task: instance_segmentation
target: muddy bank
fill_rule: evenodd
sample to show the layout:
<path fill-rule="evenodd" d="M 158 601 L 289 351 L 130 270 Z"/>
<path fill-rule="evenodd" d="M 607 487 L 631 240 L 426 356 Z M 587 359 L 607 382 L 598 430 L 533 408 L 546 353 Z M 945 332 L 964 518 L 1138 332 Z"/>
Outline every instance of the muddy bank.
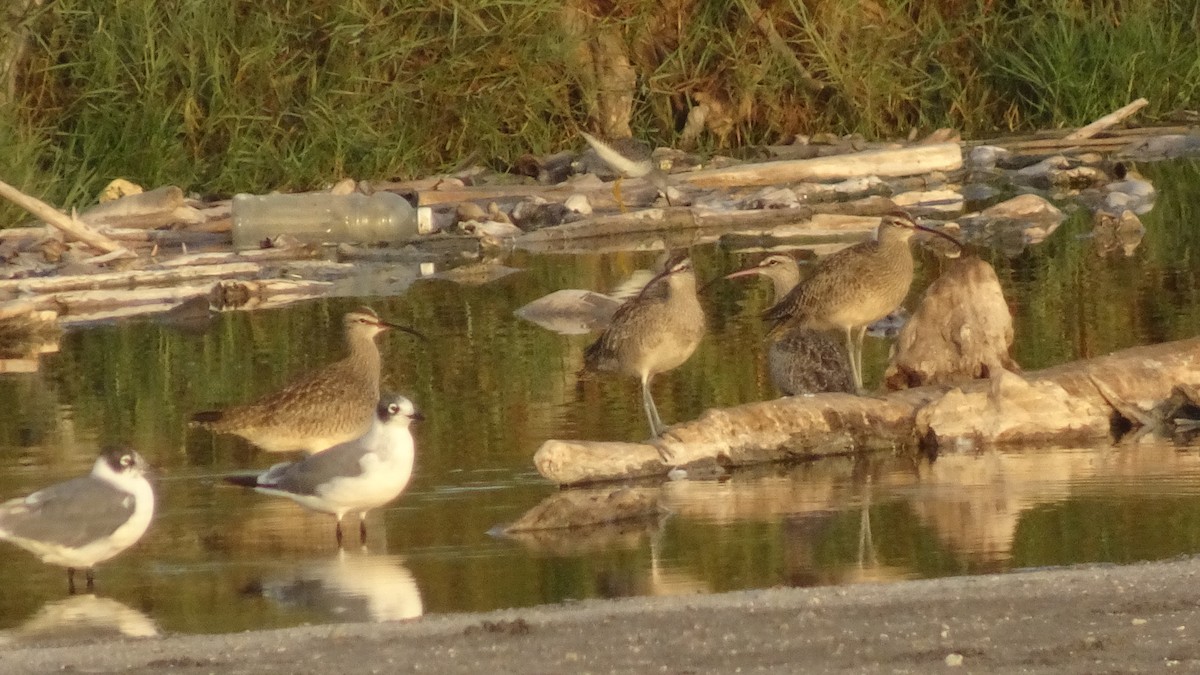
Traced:
<path fill-rule="evenodd" d="M 961 666 L 962 672 L 1074 673 L 1190 671 L 1200 666 L 1200 644 L 1193 635 L 1200 627 L 1200 559 L 1121 566 L 1095 566 L 935 580 L 809 589 L 777 589 L 706 596 L 596 601 L 501 612 L 426 617 L 412 622 L 321 626 L 226 635 L 177 636 L 106 644 L 0 650 L 0 662 L 8 672 L 160 672 L 169 668 L 200 672 L 246 673 L 441 672 L 765 672 L 929 672 Z"/>

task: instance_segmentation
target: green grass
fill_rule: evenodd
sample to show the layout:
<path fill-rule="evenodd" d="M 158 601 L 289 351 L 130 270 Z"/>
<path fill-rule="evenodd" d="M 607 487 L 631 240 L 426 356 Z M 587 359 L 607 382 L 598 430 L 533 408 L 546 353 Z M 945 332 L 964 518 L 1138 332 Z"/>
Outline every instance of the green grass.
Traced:
<path fill-rule="evenodd" d="M 637 78 L 632 125 L 635 135 L 659 144 L 675 144 L 695 100 L 706 97 L 722 102 L 728 114 L 724 127 L 700 138 L 700 150 L 718 151 L 822 131 L 889 137 L 951 125 L 970 135 L 1082 124 L 1142 95 L 1152 101 L 1141 121 L 1200 103 L 1200 9 L 1191 1 L 975 0 L 847 0 L 759 2 L 792 55 L 826 87 L 816 94 L 800 84 L 793 63 L 770 46 L 742 3 L 693 0 L 593 3 L 593 21 L 578 35 L 564 27 L 562 0 L 493 0 L 380 3 L 363 0 L 296 0 L 285 3 L 212 3 L 201 0 L 126 0 L 116 4 L 62 0 L 29 10 L 0 40 L 27 30 L 29 47 L 15 74 L 16 100 L 0 108 L 0 177 L 61 205 L 85 206 L 115 176 L 152 186 L 170 183 L 207 194 L 314 188 L 348 176 L 377 179 L 425 174 L 472 162 L 503 169 L 524 153 L 542 154 L 580 145 L 576 130 L 588 126 L 596 85 L 576 56 L 599 31 L 614 31 L 623 39 Z M 0 226 L 13 224 L 18 216 L 12 209 L 0 213 Z"/>

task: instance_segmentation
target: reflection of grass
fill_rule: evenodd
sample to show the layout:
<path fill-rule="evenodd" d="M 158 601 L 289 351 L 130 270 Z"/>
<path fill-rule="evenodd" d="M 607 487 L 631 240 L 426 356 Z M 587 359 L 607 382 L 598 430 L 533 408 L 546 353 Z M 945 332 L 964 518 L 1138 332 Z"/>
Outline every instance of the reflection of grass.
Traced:
<path fill-rule="evenodd" d="M 609 29 L 622 40 L 637 78 L 632 125 L 636 135 L 673 144 L 688 112 L 700 99 L 722 102 L 729 121 L 701 142 L 714 150 L 822 131 L 901 135 L 914 128 L 953 126 L 975 135 L 1002 129 L 1079 124 L 1141 95 L 1152 101 L 1148 116 L 1195 104 L 1200 84 L 1200 44 L 1194 38 L 1196 16 L 1191 4 L 1158 0 L 1142 3 L 1015 0 L 966 9 L 961 2 L 910 3 L 902 0 L 750 3 L 650 2 L 608 3 L 579 36 L 565 28 L 560 0 L 482 0 L 470 3 L 402 3 L 379 10 L 375 4 L 317 0 L 216 11 L 203 3 L 130 0 L 111 7 L 73 0 L 35 6 L 19 24 L 31 33 L 31 47 L 15 78 L 17 105 L 0 107 L 0 176 L 60 204 L 82 205 L 114 176 L 214 193 L 314 187 L 344 176 L 379 178 L 429 172 L 472 160 L 507 165 L 525 152 L 543 153 L 578 145 L 576 128 L 585 124 L 596 85 L 579 55 L 580 42 Z M 785 55 L 772 48 L 747 13 L 759 4 L 782 38 Z M 817 94 L 797 83 L 796 60 L 826 87 Z"/>
<path fill-rule="evenodd" d="M 1200 333 L 1200 270 L 1195 263 L 1200 237 L 1193 225 L 1200 217 L 1200 204 L 1190 186 L 1200 180 L 1200 162 L 1183 160 L 1141 166 L 1140 170 L 1157 186 L 1159 196 L 1152 212 L 1141 216 L 1147 235 L 1132 257 L 1098 257 L 1089 240 L 1091 221 L 1086 212 L 1075 213 L 1049 240 L 1010 260 L 994 254 L 990 260 L 997 269 L 1014 315 L 1015 338 L 1014 355 L 1024 367 L 1034 369 L 1061 363 L 1077 358 L 1101 355 L 1122 348 L 1194 336 Z"/>
<path fill-rule="evenodd" d="M 28 356 L 38 347 L 47 342 L 52 342 L 60 336 L 61 330 L 55 321 L 37 321 L 22 317 L 12 319 L 0 320 L 0 358 L 23 358 Z"/>

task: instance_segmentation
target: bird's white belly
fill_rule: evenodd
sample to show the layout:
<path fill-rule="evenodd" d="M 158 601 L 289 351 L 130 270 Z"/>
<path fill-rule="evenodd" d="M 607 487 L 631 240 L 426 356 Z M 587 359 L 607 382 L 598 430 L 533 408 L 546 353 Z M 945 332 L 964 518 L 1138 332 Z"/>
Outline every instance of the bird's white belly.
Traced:
<path fill-rule="evenodd" d="M 136 506 L 132 517 L 110 535 L 78 548 L 73 548 L 34 541 L 24 540 L 24 546 L 46 563 L 69 567 L 87 568 L 108 560 L 136 543 L 146 532 L 152 519 L 154 510 L 154 497 L 149 485 L 145 484 L 144 490 L 139 487 L 134 496 Z"/>

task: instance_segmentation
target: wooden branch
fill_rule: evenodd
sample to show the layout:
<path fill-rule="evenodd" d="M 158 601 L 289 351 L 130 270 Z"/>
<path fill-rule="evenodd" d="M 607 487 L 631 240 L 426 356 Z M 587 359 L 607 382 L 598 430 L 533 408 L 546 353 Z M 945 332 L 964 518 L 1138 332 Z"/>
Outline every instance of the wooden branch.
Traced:
<path fill-rule="evenodd" d="M 1063 141 L 1074 141 L 1089 138 L 1123 121 L 1148 105 L 1148 99 L 1140 98 L 1133 102 L 1080 128 L 1064 137 Z"/>
<path fill-rule="evenodd" d="M 811 93 L 815 94 L 820 92 L 825 88 L 825 84 L 814 78 L 799 60 L 776 29 L 772 21 L 755 0 L 740 0 L 740 4 L 749 17 L 766 37 L 772 50 L 786 62 L 796 71 L 800 84 Z"/>
<path fill-rule="evenodd" d="M 660 448 L 677 464 L 718 460 L 722 465 L 742 465 L 877 450 L 915 444 L 917 439 L 940 445 L 1066 441 L 1109 441 L 1113 410 L 1104 397 L 1115 397 L 1147 408 L 1169 397 L 1176 384 L 1200 385 L 1200 338 L 1129 349 L 1098 358 L 1074 362 L 1021 377 L 1006 372 L 956 388 L 925 387 L 874 397 L 833 394 L 783 398 L 706 411 L 699 419 L 672 426 L 662 438 L 646 443 L 549 440 L 534 455 L 535 468 L 545 477 L 562 485 L 663 475 L 670 468 L 659 459 Z M 1103 394 L 1094 381 L 1105 384 Z"/>
<path fill-rule="evenodd" d="M 209 283 L 169 287 L 128 290 L 117 289 L 72 291 L 40 296 L 37 301 L 39 305 L 60 310 L 59 324 L 67 326 L 166 312 L 183 303 L 198 297 L 208 297 L 223 309 L 261 309 L 289 304 L 301 300 L 319 297 L 333 287 L 331 282 L 322 281 L 273 279 L 263 280 L 230 281 L 217 284 Z"/>
<path fill-rule="evenodd" d="M 0 280 L 0 291 L 11 291 L 28 294 L 58 293 L 68 291 L 113 288 L 131 288 L 137 286 L 158 286 L 190 280 L 210 278 L 225 278 L 251 276 L 261 273 L 261 265 L 255 262 L 231 262 L 231 263 L 151 270 L 132 270 L 63 276 Z"/>
<path fill-rule="evenodd" d="M 878 216 L 897 207 L 889 198 L 870 197 L 862 200 L 823 204 L 815 208 L 769 209 L 732 211 L 706 209 L 695 207 L 652 208 L 621 214 L 600 216 L 527 233 L 517 238 L 516 245 L 521 248 L 539 250 L 572 243 L 577 247 L 582 240 L 611 237 L 652 236 L 694 240 L 731 230 L 770 229 L 788 225 L 807 230 L 811 237 L 841 237 L 848 231 L 857 231 L 874 227 Z"/>
<path fill-rule="evenodd" d="M 61 230 L 69 236 L 86 243 L 103 252 L 126 251 L 130 257 L 136 257 L 136 253 L 127 250 L 118 243 L 92 230 L 74 215 L 68 216 L 43 202 L 0 180 L 0 195 L 51 225 Z"/>

